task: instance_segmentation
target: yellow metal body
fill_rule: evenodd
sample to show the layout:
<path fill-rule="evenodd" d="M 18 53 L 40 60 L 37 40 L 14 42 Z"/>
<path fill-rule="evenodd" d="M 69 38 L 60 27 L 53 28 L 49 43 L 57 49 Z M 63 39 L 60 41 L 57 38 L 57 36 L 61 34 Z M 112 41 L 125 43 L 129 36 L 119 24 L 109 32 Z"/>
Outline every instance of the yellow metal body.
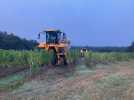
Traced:
<path fill-rule="evenodd" d="M 65 41 L 62 41 L 56 44 L 57 43 L 49 43 L 43 42 L 38 45 L 38 48 L 44 49 L 45 50 L 49 52 L 49 51 L 54 50 L 55 50 L 56 56 L 57 54 L 57 60 L 59 60 L 55 63 L 58 65 L 61 64 L 62 60 L 62 56 L 64 55 L 67 59 L 67 53 L 69 49 L 69 46 L 70 44 L 68 40 L 63 40 Z M 62 53 L 61 54 L 60 49 L 64 49 L 64 53 Z M 53 31 L 55 30 L 50 30 Z"/>
<path fill-rule="evenodd" d="M 41 43 L 37 46 L 40 48 L 48 51 L 48 52 L 53 49 L 56 50 L 56 54 L 58 58 L 58 62 L 57 63 L 58 65 L 61 64 L 62 61 L 61 56 L 64 55 L 66 56 L 64 57 L 67 57 L 67 53 L 69 48 L 68 44 L 63 43 L 55 44 L 51 44 Z M 59 52 L 59 49 L 64 49 L 65 53 L 64 51 L 64 54 Z"/>

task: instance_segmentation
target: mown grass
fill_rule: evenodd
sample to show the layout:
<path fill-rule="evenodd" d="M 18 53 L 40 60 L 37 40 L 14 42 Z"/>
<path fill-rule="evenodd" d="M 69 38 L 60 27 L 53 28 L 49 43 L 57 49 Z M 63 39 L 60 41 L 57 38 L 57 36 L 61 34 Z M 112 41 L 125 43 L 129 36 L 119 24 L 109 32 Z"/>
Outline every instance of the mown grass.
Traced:
<path fill-rule="evenodd" d="M 127 79 L 127 78 L 117 74 L 111 74 L 109 75 L 104 77 L 99 79 L 100 80 L 96 80 L 94 83 L 93 90 L 91 86 L 89 86 L 83 91 L 81 97 L 82 95 L 82 100 L 132 100 L 130 99 L 124 99 L 125 94 L 126 95 L 125 93 L 129 86 L 129 79 Z"/>
<path fill-rule="evenodd" d="M 128 89 L 129 85 L 129 79 L 127 79 L 127 78 L 117 74 L 112 75 L 114 74 L 107 76 L 102 79 L 98 80 L 97 80 L 96 84 L 98 89 L 100 89 L 101 93 L 100 91 L 99 96 L 101 99 L 110 100 L 116 99 L 121 100 L 126 100 L 122 98 L 124 97 L 122 96 L 126 95 L 124 94 L 127 89 Z"/>
<path fill-rule="evenodd" d="M 8 91 L 16 88 L 22 84 L 23 84 L 25 77 L 22 75 L 13 75 L 5 77 L 0 80 L 0 91 L 6 91 L 7 90 Z"/>
<path fill-rule="evenodd" d="M 126 85 L 128 85 L 127 78 L 125 78 L 122 76 L 115 74 L 116 75 L 112 75 L 114 74 L 110 75 L 106 77 L 105 77 L 102 79 L 97 81 L 97 86 L 102 89 L 108 88 L 111 89 L 115 88 L 118 89 L 118 88 L 122 89 L 129 86 Z"/>

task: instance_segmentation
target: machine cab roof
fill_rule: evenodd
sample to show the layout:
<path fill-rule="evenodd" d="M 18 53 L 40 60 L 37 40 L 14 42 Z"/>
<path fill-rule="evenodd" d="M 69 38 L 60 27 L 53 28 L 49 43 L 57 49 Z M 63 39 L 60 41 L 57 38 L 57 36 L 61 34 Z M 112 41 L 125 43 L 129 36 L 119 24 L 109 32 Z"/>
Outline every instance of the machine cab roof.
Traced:
<path fill-rule="evenodd" d="M 45 32 L 54 32 L 59 31 L 61 30 L 55 29 L 46 29 Z"/>
<path fill-rule="evenodd" d="M 51 43 L 56 44 L 60 43 L 60 41 L 66 38 L 66 37 L 65 33 L 61 32 L 60 30 L 54 29 L 48 29 L 42 32 L 44 34 L 45 32 L 46 38 L 46 43 L 51 44 L 49 43 L 53 44 Z"/>

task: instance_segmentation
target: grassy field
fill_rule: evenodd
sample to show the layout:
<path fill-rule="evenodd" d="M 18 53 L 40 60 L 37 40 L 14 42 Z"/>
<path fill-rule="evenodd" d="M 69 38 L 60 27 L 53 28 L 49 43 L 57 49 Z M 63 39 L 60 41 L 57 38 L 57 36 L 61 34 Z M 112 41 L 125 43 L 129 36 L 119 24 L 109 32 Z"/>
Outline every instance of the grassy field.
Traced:
<path fill-rule="evenodd" d="M 114 52 L 106 53 L 92 52 L 88 52 L 86 55 L 86 60 L 85 61 L 86 65 L 91 67 L 97 64 L 101 64 L 99 63 L 104 64 L 106 64 L 113 63 L 121 61 L 128 61 L 132 59 L 134 59 L 134 53 L 122 52 Z"/>
<path fill-rule="evenodd" d="M 47 52 L 43 51 L 36 51 L 38 50 L 32 51 L 24 51 L 6 50 L 0 50 L 0 64 L 1 72 L 5 72 L 7 75 L 6 77 L 2 77 L 0 81 L 0 91 L 4 90 L 11 90 L 11 89 L 16 87 L 20 84 L 22 84 L 25 77 L 22 76 L 17 74 L 14 77 L 14 74 L 9 77 L 8 74 L 10 74 L 5 70 L 9 69 L 9 72 L 13 70 L 18 69 L 19 69 L 19 67 L 21 72 L 21 68 L 25 67 L 25 68 L 30 69 L 30 74 L 33 74 L 39 71 L 41 67 L 45 65 L 46 66 L 49 64 L 50 60 L 50 56 Z M 80 63 L 84 64 L 85 65 L 90 68 L 91 68 L 97 65 L 98 64 L 106 64 L 113 63 L 121 61 L 128 61 L 132 59 L 134 59 L 134 53 L 116 52 L 106 53 L 92 52 L 90 51 L 85 53 L 85 56 L 84 61 L 81 62 L 81 60 L 79 63 L 80 55 L 80 51 L 77 49 L 71 49 L 68 54 L 68 59 L 69 63 L 73 64 L 73 66 L 77 66 Z M 10 84 L 11 83 L 13 84 Z"/>
<path fill-rule="evenodd" d="M 28 67 L 34 67 L 38 66 L 39 67 L 45 64 L 45 65 L 49 64 L 50 60 L 50 56 L 47 52 L 43 51 L 23 51 L 7 50 L 0 50 L 0 67 L 4 68 L 17 67 L 27 66 Z M 100 63 L 105 63 L 103 64 L 107 63 L 119 61 L 126 61 L 132 59 L 134 59 L 134 53 L 119 52 L 103 53 L 96 52 L 92 52 L 88 51 L 90 52 L 85 53 L 85 63 L 90 66 L 90 65 Z M 70 63 L 75 63 L 80 57 L 80 51 L 77 49 L 71 49 L 68 54 L 68 59 Z"/>
<path fill-rule="evenodd" d="M 0 50 L 0 67 L 12 67 L 27 66 L 33 66 L 34 64 L 38 64 L 40 66 L 43 64 L 48 64 L 48 61 L 49 57 L 47 52 L 43 52 L 39 51 L 41 52 L 35 51 L 23 51 L 7 50 Z"/>
<path fill-rule="evenodd" d="M 75 70 L 71 71 L 66 67 L 58 67 L 50 68 L 46 71 L 45 69 L 43 73 L 38 76 L 39 77 L 34 78 L 30 81 L 25 82 L 24 84 L 10 92 L 7 97 L 2 96 L 7 99 L 0 99 L 3 100 L 53 100 L 133 100 L 134 96 L 134 76 L 133 78 L 134 72 L 134 60 L 130 60 L 132 61 L 125 61 L 112 64 L 109 64 L 105 65 L 99 64 L 93 69 L 87 68 L 86 66 L 82 65 L 77 65 Z M 103 69 L 102 67 L 98 66 L 103 66 Z"/>

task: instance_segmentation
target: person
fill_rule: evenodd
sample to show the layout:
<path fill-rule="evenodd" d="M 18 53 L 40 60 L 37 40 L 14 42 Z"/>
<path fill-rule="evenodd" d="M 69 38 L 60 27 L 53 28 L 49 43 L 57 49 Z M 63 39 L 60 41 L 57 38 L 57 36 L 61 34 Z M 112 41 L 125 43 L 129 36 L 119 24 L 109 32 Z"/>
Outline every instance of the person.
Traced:
<path fill-rule="evenodd" d="M 84 52 L 82 48 L 80 51 L 81 57 L 84 57 Z"/>
<path fill-rule="evenodd" d="M 85 53 L 89 52 L 88 51 L 86 48 L 82 48 L 80 51 L 81 55 L 81 57 L 85 57 Z"/>

